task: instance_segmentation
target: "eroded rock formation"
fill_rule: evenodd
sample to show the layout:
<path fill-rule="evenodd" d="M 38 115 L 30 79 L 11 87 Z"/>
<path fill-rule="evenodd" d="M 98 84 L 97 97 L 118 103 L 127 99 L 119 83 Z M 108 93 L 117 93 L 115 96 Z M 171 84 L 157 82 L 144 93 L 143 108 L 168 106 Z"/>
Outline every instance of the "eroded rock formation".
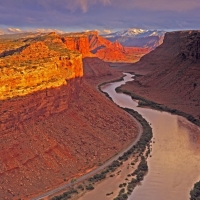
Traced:
<path fill-rule="evenodd" d="M 76 33 L 72 33 L 61 35 L 63 36 L 63 40 L 66 45 L 70 50 L 77 51 L 83 54 L 83 57 L 97 57 L 107 62 L 135 62 L 139 60 L 143 55 L 147 54 L 150 50 L 149 48 L 141 48 L 131 47 L 125 48 L 117 41 L 113 42 L 113 43 L 99 35 L 98 32 L 94 31 L 88 31 L 90 32 Z"/>
<path fill-rule="evenodd" d="M 81 53 L 83 57 L 92 57 L 92 53 L 91 55 L 90 50 L 89 44 L 88 37 L 87 35 L 80 36 L 82 35 L 79 36 L 75 35 L 68 35 L 70 36 L 65 36 L 63 37 L 63 41 L 67 47 L 69 49 L 73 51 L 77 51 Z"/>

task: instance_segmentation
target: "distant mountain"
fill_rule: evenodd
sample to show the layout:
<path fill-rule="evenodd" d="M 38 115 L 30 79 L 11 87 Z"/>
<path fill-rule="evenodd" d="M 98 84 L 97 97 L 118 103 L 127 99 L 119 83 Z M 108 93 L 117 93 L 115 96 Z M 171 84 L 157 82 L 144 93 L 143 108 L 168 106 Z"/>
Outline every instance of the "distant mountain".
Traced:
<path fill-rule="evenodd" d="M 166 32 L 162 30 L 161 31 L 157 30 L 148 30 L 132 28 L 131 29 L 127 29 L 122 31 L 119 31 L 114 33 L 103 35 L 101 35 L 112 42 L 118 41 L 119 42 L 124 46 L 133 47 L 131 46 L 138 47 L 145 47 L 153 49 L 160 45 L 163 41 L 164 36 Z"/>
<path fill-rule="evenodd" d="M 125 90 L 130 92 L 133 91 L 137 94 L 145 98 L 149 98 L 153 101 L 172 109 L 179 110 L 194 116 L 197 120 L 195 120 L 191 116 L 186 118 L 190 120 L 194 120 L 193 122 L 197 122 L 200 118 L 200 31 L 191 31 L 178 31 L 167 33 L 165 34 L 165 38 L 163 44 L 153 51 L 146 55 L 141 58 L 140 61 L 129 67 L 124 70 L 129 72 L 134 71 L 135 73 L 146 74 L 143 76 L 137 77 L 137 81 L 131 82 L 122 87 Z"/>
<path fill-rule="evenodd" d="M 98 34 L 98 32 L 93 31 L 91 32 L 84 33 L 88 35 L 89 42 L 90 52 L 99 58 L 107 62 L 136 62 L 144 55 L 150 52 L 151 49 L 147 48 L 129 47 L 125 47 L 118 42 L 118 40 L 117 40 L 113 42 L 109 41 L 108 38 L 103 37 Z"/>
<path fill-rule="evenodd" d="M 105 34 L 101 36 L 108 38 L 111 37 L 121 36 L 122 37 L 131 37 L 138 38 L 152 36 L 163 36 L 166 32 L 162 30 L 163 31 L 155 30 L 147 30 L 141 29 L 131 28 L 129 29 L 128 29 L 112 33 L 108 34 Z"/>

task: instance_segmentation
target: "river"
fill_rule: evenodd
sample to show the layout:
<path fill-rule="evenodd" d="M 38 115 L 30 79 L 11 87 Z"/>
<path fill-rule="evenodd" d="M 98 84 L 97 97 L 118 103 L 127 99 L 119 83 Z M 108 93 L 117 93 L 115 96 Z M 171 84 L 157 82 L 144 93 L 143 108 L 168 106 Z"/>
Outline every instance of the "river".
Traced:
<path fill-rule="evenodd" d="M 101 87 L 104 92 L 108 93 L 115 103 L 122 107 L 130 108 L 137 111 L 151 124 L 153 131 L 153 136 L 155 143 L 153 143 L 152 156 L 148 158 L 148 163 L 149 169 L 148 173 L 145 177 L 140 186 L 137 186 L 129 198 L 129 200 L 188 200 L 190 191 L 196 181 L 200 180 L 200 128 L 194 125 L 182 117 L 168 113 L 154 110 L 147 108 L 143 108 L 137 107 L 137 102 L 132 100 L 130 96 L 123 94 L 116 93 L 115 88 L 125 83 L 125 82 L 133 80 L 133 75 L 124 72 L 125 75 L 124 80 L 119 82 L 109 83 Z M 113 199 L 113 197 L 105 197 L 106 188 L 112 187 L 109 184 L 106 180 L 101 183 L 92 191 L 87 193 L 79 199 L 84 200 L 88 199 L 92 200 L 103 199 Z M 116 180 L 112 181 L 113 184 L 120 177 L 116 177 Z"/>

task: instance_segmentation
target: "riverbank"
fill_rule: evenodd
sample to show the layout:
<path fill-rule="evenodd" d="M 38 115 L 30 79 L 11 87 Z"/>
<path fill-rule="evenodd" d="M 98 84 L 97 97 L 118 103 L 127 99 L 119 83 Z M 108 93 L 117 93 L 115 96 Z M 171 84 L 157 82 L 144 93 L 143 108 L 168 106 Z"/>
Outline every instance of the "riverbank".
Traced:
<path fill-rule="evenodd" d="M 132 91 L 129 91 L 120 86 L 121 87 L 116 88 L 116 92 L 120 93 L 124 93 L 125 94 L 131 96 L 132 99 L 139 100 L 138 105 L 138 106 L 143 107 L 147 107 L 161 111 L 169 112 L 169 113 L 177 115 L 184 117 L 194 124 L 198 126 L 200 126 L 200 120 L 199 120 L 192 115 L 184 112 L 177 109 L 173 109 L 163 104 L 158 103 L 147 99 L 141 96 L 136 94 Z"/>
<path fill-rule="evenodd" d="M 179 110 L 170 108 L 165 105 L 154 102 L 143 97 L 132 92 L 128 91 L 124 89 L 123 90 L 121 86 L 117 88 L 116 87 L 116 92 L 121 93 L 123 93 L 130 96 L 134 100 L 138 100 L 138 107 L 151 108 L 160 111 L 164 111 L 170 113 L 174 115 L 178 115 L 183 117 L 187 119 L 187 120 L 200 127 L 200 120 L 197 119 L 193 116 L 192 115 Z M 196 182 L 190 192 L 190 199 L 193 200 L 194 200 L 200 197 L 199 186 L 199 184 L 200 182 Z M 139 76 L 141 75 L 136 75 Z M 133 72 L 132 74 L 134 74 Z"/>
<path fill-rule="evenodd" d="M 125 179 L 121 178 L 122 182 L 117 185 L 117 189 L 113 192 L 108 192 L 106 196 L 109 198 L 114 195 L 116 196 L 115 199 L 119 199 L 122 198 L 127 199 L 132 192 L 135 187 L 142 181 L 148 170 L 146 159 L 150 154 L 151 148 L 152 130 L 150 126 L 146 120 L 137 112 L 130 109 L 119 107 L 129 113 L 133 118 L 137 120 L 138 126 L 142 125 L 143 131 L 140 138 L 138 142 L 136 141 L 132 144 L 126 152 L 119 156 L 117 160 L 115 161 L 100 173 L 96 174 L 81 185 L 75 187 L 72 191 L 74 191 L 75 195 L 73 195 L 73 199 L 77 199 L 84 194 L 85 194 L 85 190 L 92 190 L 103 180 L 107 179 L 111 179 L 115 176 L 119 175 L 124 173 L 124 178 Z M 123 80 L 123 76 L 122 78 L 108 82 L 101 83 L 98 87 L 100 91 L 106 95 L 110 99 L 111 99 L 108 94 L 101 89 L 101 85 L 102 86 L 108 83 L 115 82 Z M 59 199 L 66 198 L 73 193 L 69 191 L 64 193 L 60 195 L 51 199 Z M 117 170 L 120 170 L 116 174 L 112 174 Z M 141 127 L 140 130 L 141 133 Z M 128 173 L 127 172 L 129 168 Z M 131 181 L 130 179 L 131 176 Z"/>
<path fill-rule="evenodd" d="M 81 198 L 86 192 L 94 189 L 103 181 L 105 184 L 104 180 L 108 178 L 110 182 L 116 176 L 120 175 L 120 184 L 118 181 L 114 192 L 110 191 L 111 192 L 104 195 L 108 197 L 116 200 L 122 198 L 127 199 L 132 192 L 135 187 L 141 182 L 148 171 L 148 168 L 146 160 L 149 155 L 150 155 L 151 149 L 152 130 L 150 126 L 146 120 L 137 112 L 126 108 L 122 108 L 127 112 L 141 124 L 143 130 L 140 138 L 138 138 L 139 140 L 130 145 L 128 150 L 122 154 L 118 155 L 118 159 L 112 162 L 112 164 L 105 168 L 99 173 L 96 174 L 83 182 L 74 182 L 74 187 L 69 190 L 64 192 L 60 195 L 52 197 L 52 200 L 60 200 L 64 198 L 69 198 L 73 200 L 78 199 L 85 199 Z M 124 176 L 121 176 L 124 172 Z"/>
<path fill-rule="evenodd" d="M 140 187 L 135 188 L 130 198 L 143 199 L 147 200 L 152 199 L 163 198 L 164 200 L 169 199 L 175 200 L 178 196 L 182 199 L 189 199 L 189 192 L 193 183 L 198 180 L 199 153 L 198 140 L 199 142 L 198 132 L 200 135 L 200 129 L 196 126 L 189 122 L 184 118 L 169 114 L 166 112 L 160 112 L 155 110 L 138 107 L 136 102 L 132 100 L 129 95 L 120 94 L 115 92 L 115 89 L 126 82 L 131 80 L 132 76 L 131 74 L 127 75 L 122 82 L 111 83 L 102 88 L 104 92 L 108 92 L 110 97 L 112 97 L 114 102 L 122 107 L 127 107 L 137 111 L 144 116 L 150 122 L 154 131 L 153 152 L 150 154 L 154 156 L 148 160 L 148 170 L 150 166 L 150 170 Z M 139 164 L 138 161 L 126 162 L 134 159 L 131 155 L 129 159 L 122 164 L 115 173 L 113 177 L 107 177 L 102 181 L 95 185 L 95 190 L 88 192 L 82 197 L 78 198 L 81 200 L 93 199 L 98 200 L 104 199 L 109 200 L 116 198 L 127 198 L 127 188 L 122 188 L 127 186 L 130 182 L 129 190 L 135 184 L 134 172 Z M 121 167 L 125 169 L 120 173 Z M 131 171 L 127 171 L 128 166 Z M 181 181 L 182 180 L 188 180 L 187 182 Z M 190 162 L 186 161 L 190 158 Z M 117 197 L 118 193 L 121 195 Z M 154 143 L 156 139 L 157 143 Z M 141 162 L 141 156 L 139 162 Z M 117 175 L 119 171 L 120 175 Z M 113 186 L 113 189 L 109 186 Z M 107 197 L 106 194 L 110 194 Z M 132 169 L 132 164 L 134 165 Z"/>

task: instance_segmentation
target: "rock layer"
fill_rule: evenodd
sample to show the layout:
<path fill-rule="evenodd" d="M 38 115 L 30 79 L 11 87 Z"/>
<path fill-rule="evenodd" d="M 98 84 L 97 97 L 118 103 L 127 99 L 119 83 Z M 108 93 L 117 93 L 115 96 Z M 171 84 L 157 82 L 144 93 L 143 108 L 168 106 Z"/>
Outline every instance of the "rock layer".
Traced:
<path fill-rule="evenodd" d="M 39 90 L 43 90 L 49 88 L 56 87 L 67 84 L 67 80 L 74 78 L 83 76 L 82 59 L 82 55 L 79 53 L 74 53 L 69 51 L 64 44 L 59 36 L 50 34 L 44 37 L 34 38 L 36 40 L 27 42 L 27 44 L 8 53 L 7 51 L 2 54 L 0 58 L 0 100 L 18 96 L 23 96 Z"/>
<path fill-rule="evenodd" d="M 77 51 L 81 53 L 83 57 L 90 57 L 93 55 L 90 53 L 89 40 L 88 42 L 88 37 L 84 35 L 85 36 L 70 35 L 69 36 L 65 36 L 63 37 L 63 41 L 69 50 Z"/>
<path fill-rule="evenodd" d="M 143 55 L 147 54 L 150 50 L 150 48 L 141 48 L 131 47 L 125 48 L 117 41 L 113 42 L 113 43 L 99 35 L 97 31 L 88 31 L 90 32 L 76 33 L 72 33 L 64 34 L 62 35 L 62 39 L 67 48 L 73 51 L 74 51 L 78 52 L 82 54 L 84 58 L 87 57 L 97 57 L 107 62 L 126 62 L 124 63 L 131 62 L 135 62 L 139 60 Z"/>

